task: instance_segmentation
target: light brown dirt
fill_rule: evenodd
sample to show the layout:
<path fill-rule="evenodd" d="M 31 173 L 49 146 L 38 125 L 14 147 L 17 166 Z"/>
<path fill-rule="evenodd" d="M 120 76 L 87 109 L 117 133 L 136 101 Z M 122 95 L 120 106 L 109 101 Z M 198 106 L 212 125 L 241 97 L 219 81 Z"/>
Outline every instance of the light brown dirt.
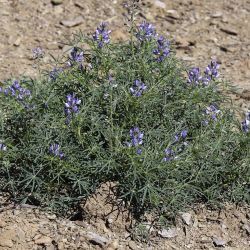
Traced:
<path fill-rule="evenodd" d="M 13 249 L 110 249 L 216 249 L 213 238 L 218 238 L 225 241 L 224 249 L 250 249 L 250 209 L 246 206 L 227 205 L 223 210 L 212 211 L 201 206 L 195 210 L 191 211 L 192 223 L 188 226 L 177 218 L 177 223 L 174 227 L 177 236 L 169 239 L 159 237 L 158 229 L 154 227 L 150 237 L 150 243 L 141 243 L 132 241 L 131 235 L 138 235 L 140 231 L 147 236 L 147 231 L 143 230 L 149 225 L 139 225 L 136 234 L 128 230 L 131 220 L 127 221 L 127 211 L 117 217 L 115 213 L 108 215 L 111 207 L 104 202 L 107 191 L 105 186 L 96 198 L 91 198 L 84 210 L 90 215 L 83 220 L 74 222 L 41 212 L 38 208 L 28 207 L 0 207 L 0 250 Z M 175 39 L 178 57 L 182 58 L 193 66 L 205 67 L 213 56 L 221 63 L 221 75 L 228 81 L 240 88 L 233 97 L 236 103 L 245 111 L 250 108 L 250 0 L 177 0 L 173 1 L 167 0 L 144 0 L 139 17 L 153 23 L 161 33 Z M 92 33 L 97 25 L 102 21 L 108 21 L 112 30 L 112 40 L 126 39 L 123 16 L 127 13 L 122 6 L 122 0 L 65 0 L 59 5 L 53 5 L 50 0 L 0 0 L 0 82 L 10 77 L 17 78 L 23 74 L 34 77 L 36 72 L 33 66 L 32 53 L 32 48 L 39 46 L 45 50 L 46 54 L 44 64 L 50 61 L 49 54 L 58 55 L 67 48 L 63 43 L 72 33 L 80 30 L 84 33 Z M 62 21 L 80 19 L 84 20 L 81 24 L 70 28 L 61 24 Z M 94 246 L 91 232 L 96 234 L 106 239 L 99 239 L 98 244 Z"/>

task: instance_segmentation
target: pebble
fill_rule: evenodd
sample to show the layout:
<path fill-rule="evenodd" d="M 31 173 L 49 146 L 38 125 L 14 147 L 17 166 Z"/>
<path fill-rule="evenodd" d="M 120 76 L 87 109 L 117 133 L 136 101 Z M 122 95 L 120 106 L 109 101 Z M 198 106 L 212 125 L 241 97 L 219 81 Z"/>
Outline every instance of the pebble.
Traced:
<path fill-rule="evenodd" d="M 192 220 L 192 215 L 189 213 L 182 213 L 181 216 L 182 219 L 185 224 L 189 226 L 190 224 L 191 226 Z"/>
<path fill-rule="evenodd" d="M 119 248 L 119 242 L 117 239 L 113 241 L 107 245 L 106 250 L 115 250 Z"/>
<path fill-rule="evenodd" d="M 13 243 L 12 240 L 8 239 L 1 239 L 0 237 L 0 246 L 3 247 L 12 248 L 13 247 Z"/>
<path fill-rule="evenodd" d="M 139 248 L 138 247 L 136 243 L 134 242 L 136 241 L 130 241 L 128 242 L 128 246 L 131 250 L 135 250 Z"/>
<path fill-rule="evenodd" d="M 75 19 L 69 20 L 62 20 L 60 23 L 66 27 L 72 27 L 77 26 L 83 23 L 84 21 L 83 17 L 81 16 L 76 17 Z"/>
<path fill-rule="evenodd" d="M 249 236 L 250 234 L 250 224 L 244 224 L 242 227 L 242 229 L 246 231 Z"/>
<path fill-rule="evenodd" d="M 102 247 L 103 247 L 108 243 L 108 239 L 104 237 L 92 232 L 88 232 L 87 237 L 88 238 L 90 243 L 101 246 Z"/>
<path fill-rule="evenodd" d="M 223 13 L 221 12 L 216 12 L 210 15 L 212 16 L 210 17 L 215 18 L 219 18 L 223 16 Z"/>
<path fill-rule="evenodd" d="M 52 243 L 52 239 L 50 237 L 46 236 L 42 236 L 37 239 L 35 241 L 36 244 L 41 245 L 41 244 L 44 245 L 42 244 L 46 245 L 50 245 Z"/>
<path fill-rule="evenodd" d="M 168 16 L 174 19 L 180 19 L 180 17 L 179 13 L 175 10 L 168 10 L 166 11 L 167 15 Z"/>
<path fill-rule="evenodd" d="M 158 231 L 158 233 L 161 237 L 166 238 L 173 238 L 177 236 L 177 229 L 175 228 L 170 228 L 168 229 L 164 229 L 160 231 Z"/>
<path fill-rule="evenodd" d="M 224 240 L 220 238 L 214 237 L 213 238 L 213 242 L 216 247 L 224 247 L 225 246 L 227 242 Z"/>
<path fill-rule="evenodd" d="M 63 3 L 63 0 L 51 0 L 51 3 L 54 5 L 58 5 Z"/>
<path fill-rule="evenodd" d="M 159 0 L 155 0 L 154 3 L 155 7 L 161 8 L 164 9 L 166 8 L 166 4 L 163 2 Z"/>
<path fill-rule="evenodd" d="M 238 32 L 230 28 L 222 27 L 221 26 L 220 30 L 223 31 L 223 32 L 228 34 L 231 35 L 237 36 L 238 34 Z"/>

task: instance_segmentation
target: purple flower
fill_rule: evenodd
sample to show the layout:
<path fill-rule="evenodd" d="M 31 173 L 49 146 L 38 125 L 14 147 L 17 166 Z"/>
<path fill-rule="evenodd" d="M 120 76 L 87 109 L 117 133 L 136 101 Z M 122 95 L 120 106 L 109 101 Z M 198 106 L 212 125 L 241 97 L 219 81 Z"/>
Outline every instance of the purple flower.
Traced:
<path fill-rule="evenodd" d="M 240 124 L 242 124 L 242 128 L 243 132 L 248 133 L 250 130 L 250 112 L 248 112 L 247 111 L 246 116 L 245 120 Z"/>
<path fill-rule="evenodd" d="M 141 42 L 147 41 L 153 39 L 151 38 L 155 38 L 156 34 L 155 27 L 154 29 L 153 25 L 148 23 L 144 21 L 144 22 L 140 24 L 138 28 L 138 32 L 136 34 L 136 38 Z"/>
<path fill-rule="evenodd" d="M 187 136 L 188 131 L 187 130 L 183 130 L 182 132 L 181 130 L 181 136 L 184 140 Z"/>
<path fill-rule="evenodd" d="M 33 58 L 36 59 L 42 58 L 44 55 L 44 51 L 39 47 L 35 47 L 37 48 L 32 49 L 33 54 Z"/>
<path fill-rule="evenodd" d="M 139 156 L 140 155 L 142 154 L 142 149 L 138 148 L 136 152 Z"/>
<path fill-rule="evenodd" d="M 82 101 L 77 98 L 76 99 L 74 92 L 72 95 L 70 94 L 67 95 L 67 103 L 66 101 L 64 110 L 67 117 L 66 121 L 67 125 L 70 121 L 72 117 L 73 112 L 74 113 L 78 113 L 79 112 L 78 107 Z"/>
<path fill-rule="evenodd" d="M 139 80 L 135 80 L 134 83 L 133 87 L 130 88 L 130 91 L 132 95 L 138 97 L 142 95 L 143 91 L 145 91 L 147 87 L 143 82 Z"/>
<path fill-rule="evenodd" d="M 202 79 L 201 75 L 200 77 L 200 72 L 199 68 L 195 67 L 191 69 L 188 73 L 188 84 L 198 86 L 196 85 L 200 85 L 199 84 Z"/>
<path fill-rule="evenodd" d="M 62 71 L 62 68 L 55 68 L 49 73 L 49 76 L 54 82 L 56 79 Z"/>
<path fill-rule="evenodd" d="M 187 137 L 188 131 L 187 130 L 183 130 L 179 133 L 181 134 L 175 134 L 174 137 L 174 143 L 178 142 L 180 139 L 180 138 L 185 139 Z"/>
<path fill-rule="evenodd" d="M 217 119 L 218 114 L 221 112 L 215 105 L 211 105 L 209 106 L 204 110 L 204 114 L 208 116 L 208 118 L 210 118 L 214 121 L 218 120 Z M 209 121 L 208 123 L 208 120 L 207 120 L 203 121 L 204 126 L 205 125 L 208 125 Z"/>
<path fill-rule="evenodd" d="M 60 157 L 58 158 L 63 159 L 64 157 L 64 152 L 63 154 L 61 150 L 60 152 L 60 148 L 59 144 L 52 144 L 51 146 L 50 144 L 49 152 L 55 156 Z"/>
<path fill-rule="evenodd" d="M 0 151 L 6 151 L 7 149 L 6 145 L 2 143 L 0 143 Z"/>
<path fill-rule="evenodd" d="M 175 153 L 171 148 L 166 148 L 164 152 L 165 152 L 165 157 L 163 159 L 165 162 L 170 161 L 174 159 Z"/>
<path fill-rule="evenodd" d="M 157 60 L 158 62 L 162 62 L 164 59 L 164 58 L 168 56 L 170 52 L 170 42 L 167 40 L 162 36 L 160 36 L 157 41 L 158 45 L 157 50 L 156 48 L 153 52 L 156 56 L 157 54 Z"/>
<path fill-rule="evenodd" d="M 82 63 L 84 59 L 84 55 L 83 51 L 82 51 L 78 48 L 77 47 L 73 47 L 70 53 L 70 58 L 69 56 L 70 62 L 69 60 L 68 64 L 70 67 L 74 65 L 76 63 L 80 64 L 81 69 L 82 67 Z"/>
<path fill-rule="evenodd" d="M 32 95 L 31 94 L 30 90 L 23 88 L 22 88 L 17 80 L 15 80 L 12 85 L 7 88 L 3 91 L 6 96 L 10 94 L 12 95 L 10 96 L 15 96 L 15 97 L 18 101 L 22 101 L 23 99 L 28 97 Z"/>
<path fill-rule="evenodd" d="M 132 144 L 132 146 L 137 146 L 142 144 L 143 142 L 143 136 L 144 134 L 140 131 L 138 127 L 133 127 L 135 128 L 131 128 L 130 131 L 130 136 Z"/>
<path fill-rule="evenodd" d="M 205 72 L 205 76 L 212 78 L 210 79 L 218 78 L 219 76 L 219 71 L 218 73 L 219 66 L 217 62 L 213 60 L 206 68 L 204 74 Z"/>
<path fill-rule="evenodd" d="M 108 44 L 110 42 L 110 38 L 109 36 L 111 32 L 111 31 L 106 29 L 107 25 L 105 22 L 102 22 L 97 28 L 94 34 L 93 35 L 93 39 L 98 43 L 98 47 L 101 48 L 105 45 L 103 44 Z"/>

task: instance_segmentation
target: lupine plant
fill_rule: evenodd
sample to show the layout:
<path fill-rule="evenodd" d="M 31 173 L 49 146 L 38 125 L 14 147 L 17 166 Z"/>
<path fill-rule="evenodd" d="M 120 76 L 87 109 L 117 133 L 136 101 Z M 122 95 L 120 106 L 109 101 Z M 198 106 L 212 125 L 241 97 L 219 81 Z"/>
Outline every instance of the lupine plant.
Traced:
<path fill-rule="evenodd" d="M 173 213 L 186 208 L 198 202 L 217 203 L 224 201 L 249 201 L 250 129 L 250 114 L 241 124 L 237 119 L 223 90 L 225 83 L 219 77 L 217 61 L 213 61 L 205 68 L 203 76 L 199 67 L 188 68 L 177 58 L 168 38 L 157 34 L 152 24 L 144 22 L 130 29 L 133 37 L 128 42 L 112 43 L 110 30 L 107 23 L 101 23 L 92 36 L 75 35 L 73 48 L 61 63 L 57 63 L 48 74 L 42 75 L 38 80 L 24 79 L 12 81 L 8 80 L 1 84 L 0 93 L 1 116 L 0 121 L 0 189 L 9 192 L 14 201 L 34 203 L 44 207 L 49 207 L 58 213 L 64 211 L 71 205 L 85 200 L 104 182 L 115 182 L 116 194 L 136 215 L 148 211 L 153 211 L 163 214 Z M 41 59 L 41 51 L 36 50 L 36 57 Z"/>

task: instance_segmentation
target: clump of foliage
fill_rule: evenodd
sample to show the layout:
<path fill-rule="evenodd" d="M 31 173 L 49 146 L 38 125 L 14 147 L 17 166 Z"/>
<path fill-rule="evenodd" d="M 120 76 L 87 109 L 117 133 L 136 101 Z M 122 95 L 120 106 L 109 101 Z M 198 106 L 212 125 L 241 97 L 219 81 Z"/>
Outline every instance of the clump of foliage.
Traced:
<path fill-rule="evenodd" d="M 73 203 L 82 201 L 95 191 L 103 182 L 116 182 L 116 196 L 123 200 L 134 212 L 155 211 L 162 213 L 176 212 L 189 206 L 196 202 L 249 201 L 250 153 L 249 112 L 242 125 L 238 122 L 223 91 L 224 82 L 219 79 L 218 64 L 213 60 L 202 74 L 198 68 L 187 69 L 181 61 L 177 59 L 168 39 L 157 34 L 153 26 L 145 22 L 136 27 L 133 20 L 130 29 L 131 38 L 127 42 L 111 43 L 111 35 L 106 23 L 102 23 L 91 37 L 78 36 L 67 60 L 60 63 L 47 75 L 42 75 L 39 80 L 22 79 L 18 81 L 7 81 L 0 87 L 0 104 L 1 108 L 0 127 L 0 190 L 9 192 L 14 200 L 38 204 L 44 207 L 49 207 L 58 212 L 63 211 Z M 43 55 L 41 50 L 35 49 L 35 58 L 40 59 Z"/>

